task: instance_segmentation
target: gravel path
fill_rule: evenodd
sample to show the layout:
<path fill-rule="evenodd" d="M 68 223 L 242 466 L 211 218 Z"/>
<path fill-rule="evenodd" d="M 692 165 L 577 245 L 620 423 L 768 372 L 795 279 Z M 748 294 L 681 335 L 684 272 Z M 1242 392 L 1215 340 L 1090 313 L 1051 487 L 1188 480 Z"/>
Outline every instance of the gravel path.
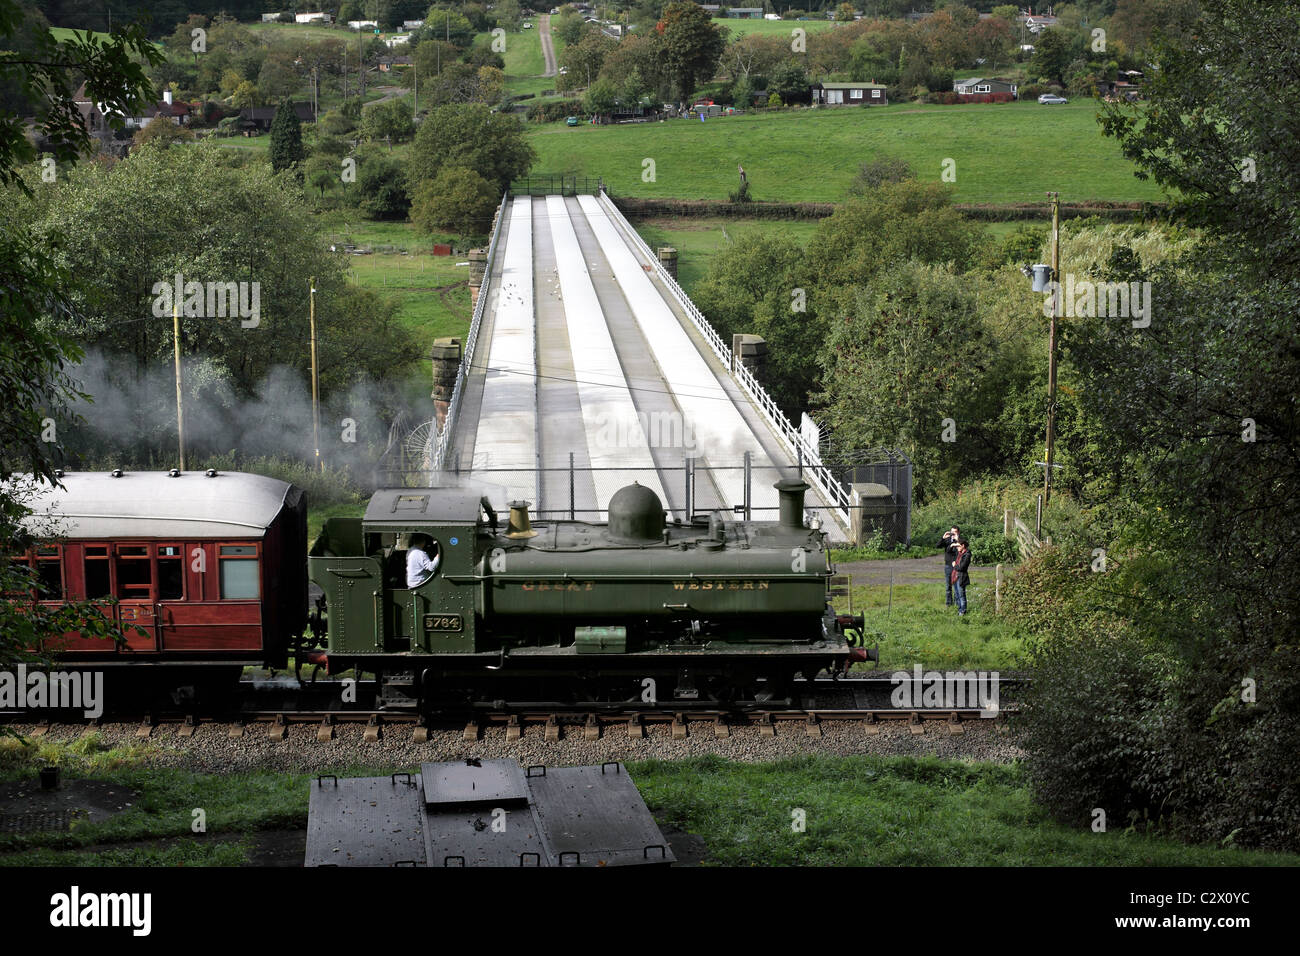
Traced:
<path fill-rule="evenodd" d="M 520 740 L 506 742 L 504 725 L 484 727 L 480 741 L 464 742 L 461 730 L 431 730 L 427 744 L 413 744 L 410 724 L 386 728 L 380 742 L 365 743 L 361 723 L 337 725 L 333 742 L 316 741 L 316 724 L 291 724 L 284 740 L 269 739 L 269 724 L 250 725 L 242 738 L 229 738 L 227 725 L 204 724 L 191 739 L 177 736 L 178 725 L 159 725 L 148 740 L 136 738 L 137 724 L 107 723 L 98 729 L 105 746 L 136 747 L 146 765 L 213 773 L 253 771 L 306 772 L 335 771 L 358 765 L 399 769 L 413 768 L 424 762 L 468 758 L 514 758 L 522 764 L 589 765 L 611 760 L 679 759 L 712 753 L 736 761 L 761 762 L 805 755 L 895 755 L 1006 763 L 1020 758 L 1023 753 L 1002 721 L 967 721 L 964 734 L 950 735 L 944 721 L 926 721 L 924 734 L 914 735 L 903 721 L 882 722 L 878 735 L 868 735 L 863 724 L 851 721 L 825 721 L 821 738 L 809 738 L 801 722 L 778 722 L 775 737 L 761 737 L 757 727 L 732 726 L 729 738 L 716 739 L 711 723 L 692 723 L 687 740 L 673 740 L 668 723 L 647 723 L 643 740 L 629 737 L 623 725 L 605 725 L 600 740 L 584 740 L 581 724 L 567 726 L 560 742 L 546 742 L 541 724 L 527 724 Z M 79 737 L 85 728 L 61 724 L 52 728 L 44 739 L 69 741 Z"/>
<path fill-rule="evenodd" d="M 552 40 L 549 14 L 543 14 L 538 19 L 538 27 L 540 40 L 545 63 L 544 79 L 557 75 L 557 65 Z"/>

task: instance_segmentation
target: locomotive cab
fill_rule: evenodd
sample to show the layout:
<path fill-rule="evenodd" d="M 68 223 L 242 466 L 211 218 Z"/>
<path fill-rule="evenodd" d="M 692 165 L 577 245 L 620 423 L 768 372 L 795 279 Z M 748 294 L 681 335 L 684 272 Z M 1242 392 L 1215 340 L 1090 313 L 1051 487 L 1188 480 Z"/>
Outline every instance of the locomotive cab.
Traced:
<path fill-rule="evenodd" d="M 486 499 L 457 489 L 393 489 L 376 492 L 362 518 L 332 518 L 327 521 L 309 554 L 310 579 L 323 589 L 328 607 L 329 650 L 334 654 L 470 653 L 476 650 L 474 564 L 480 538 L 496 530 L 496 516 Z M 406 587 L 406 559 L 409 542 L 417 534 L 430 539 L 429 553 L 440 555 L 438 571 L 414 588 Z"/>

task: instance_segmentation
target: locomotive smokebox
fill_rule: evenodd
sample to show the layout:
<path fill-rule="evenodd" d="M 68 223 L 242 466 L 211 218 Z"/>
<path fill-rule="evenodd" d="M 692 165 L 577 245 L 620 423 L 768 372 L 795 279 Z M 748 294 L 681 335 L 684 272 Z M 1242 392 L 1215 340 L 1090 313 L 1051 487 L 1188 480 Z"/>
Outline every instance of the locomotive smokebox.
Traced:
<path fill-rule="evenodd" d="M 646 542 L 662 540 L 665 524 L 665 515 L 663 505 L 655 491 L 635 483 L 622 488 L 611 497 L 608 509 L 608 534 L 611 539 L 623 542 Z"/>
<path fill-rule="evenodd" d="M 807 483 L 797 479 L 784 479 L 775 483 L 774 487 L 778 490 L 780 513 L 779 524 L 783 527 L 798 530 L 804 529 L 804 507 L 805 493 L 810 487 Z"/>

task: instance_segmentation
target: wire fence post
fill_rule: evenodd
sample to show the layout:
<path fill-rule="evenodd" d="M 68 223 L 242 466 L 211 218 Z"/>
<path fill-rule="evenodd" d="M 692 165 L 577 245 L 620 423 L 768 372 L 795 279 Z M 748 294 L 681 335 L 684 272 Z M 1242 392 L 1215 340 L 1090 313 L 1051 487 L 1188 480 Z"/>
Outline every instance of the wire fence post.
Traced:
<path fill-rule="evenodd" d="M 569 457 L 569 480 L 570 520 L 575 520 L 576 514 L 575 473 L 575 453 L 570 450 Z"/>
<path fill-rule="evenodd" d="M 684 460 L 684 476 L 685 488 L 686 520 L 689 525 L 693 517 L 693 482 L 694 458 L 686 457 Z"/>
<path fill-rule="evenodd" d="M 751 451 L 744 451 L 744 517 L 746 521 L 751 521 L 751 504 L 752 496 L 751 492 L 752 470 L 752 462 Z"/>

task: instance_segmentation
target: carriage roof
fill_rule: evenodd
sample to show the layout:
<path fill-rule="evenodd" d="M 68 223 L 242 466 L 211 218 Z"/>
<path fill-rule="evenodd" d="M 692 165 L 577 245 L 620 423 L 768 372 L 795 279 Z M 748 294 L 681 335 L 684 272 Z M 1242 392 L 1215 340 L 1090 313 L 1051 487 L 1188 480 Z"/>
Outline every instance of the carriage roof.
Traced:
<path fill-rule="evenodd" d="M 185 472 L 175 477 L 166 472 L 121 472 L 119 478 L 108 472 L 67 472 L 61 479 L 63 487 L 41 484 L 27 504 L 33 513 L 23 523 L 41 537 L 108 539 L 139 537 L 212 538 L 220 537 L 261 538 L 285 506 L 295 507 L 301 498 L 301 490 L 286 482 L 259 475 L 235 472 L 217 472 L 213 477 L 198 471 Z"/>

